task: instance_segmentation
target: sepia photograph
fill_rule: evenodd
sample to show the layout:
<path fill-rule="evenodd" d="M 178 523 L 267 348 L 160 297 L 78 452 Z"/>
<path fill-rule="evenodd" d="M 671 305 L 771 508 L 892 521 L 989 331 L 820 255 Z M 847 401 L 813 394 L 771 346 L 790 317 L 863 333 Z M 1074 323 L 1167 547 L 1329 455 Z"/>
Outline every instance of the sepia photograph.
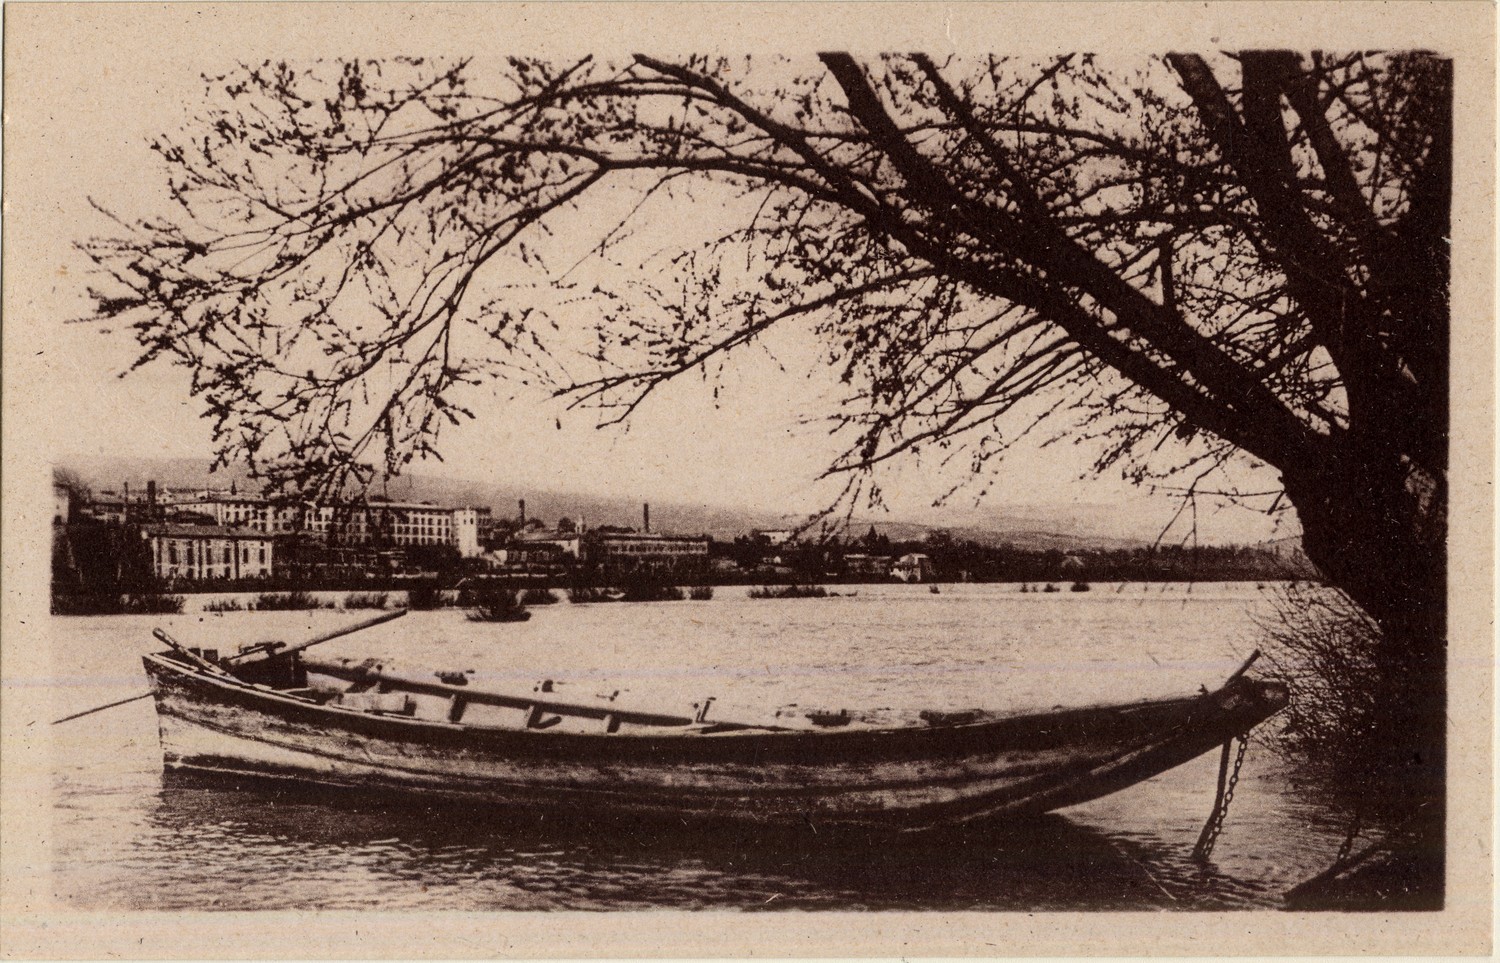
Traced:
<path fill-rule="evenodd" d="M 1494 8 L 1487 4 L 454 4 L 58 4 L 8 4 L 5 13 L 3 905 L 6 957 L 772 956 L 1489 953 L 1492 897 Z"/>

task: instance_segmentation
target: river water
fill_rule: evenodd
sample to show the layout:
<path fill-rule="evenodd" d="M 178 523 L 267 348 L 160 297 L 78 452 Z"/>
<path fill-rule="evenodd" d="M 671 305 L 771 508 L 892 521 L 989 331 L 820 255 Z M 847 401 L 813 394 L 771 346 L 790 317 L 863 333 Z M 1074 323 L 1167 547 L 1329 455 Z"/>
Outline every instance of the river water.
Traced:
<path fill-rule="evenodd" d="M 653 825 L 560 822 L 555 814 L 438 807 L 163 778 L 152 703 L 147 699 L 56 727 L 51 879 L 63 903 L 89 909 L 626 909 L 647 908 L 1015 910 L 1249 908 L 1278 906 L 1283 891 L 1329 865 L 1341 841 L 1342 817 L 1320 804 L 1317 783 L 1253 741 L 1212 863 L 1195 865 L 1189 854 L 1213 803 L 1217 752 L 1147 782 L 1024 826 L 985 825 L 933 838 L 824 839 L 813 833 L 732 833 Z M 417 668 L 475 670 L 479 683 L 527 690 L 543 677 L 556 680 L 559 696 L 623 690 L 619 701 L 682 712 L 712 694 L 714 718 L 762 718 L 779 706 L 892 710 L 1053 707 L 1189 693 L 1221 683 L 1254 647 L 1266 591 L 1251 585 L 1132 585 L 1050 594 L 1021 593 L 1015 585 L 839 586 L 856 595 L 825 599 L 750 600 L 742 588 L 719 588 L 713 601 L 539 606 L 526 624 L 472 624 L 458 611 L 422 612 L 321 647 L 321 656 L 380 656 Z M 229 650 L 251 640 L 307 638 L 373 613 L 317 612 L 51 618 L 58 715 L 143 690 L 139 656 L 156 648 L 149 631 L 159 625 L 185 643 Z"/>

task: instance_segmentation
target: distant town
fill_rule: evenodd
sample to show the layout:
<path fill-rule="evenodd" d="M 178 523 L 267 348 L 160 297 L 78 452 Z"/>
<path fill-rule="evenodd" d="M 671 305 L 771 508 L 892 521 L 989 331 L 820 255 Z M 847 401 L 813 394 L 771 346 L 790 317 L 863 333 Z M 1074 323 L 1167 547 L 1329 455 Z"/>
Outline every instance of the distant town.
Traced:
<path fill-rule="evenodd" d="M 475 581 L 537 586 L 607 586 L 645 579 L 680 585 L 889 581 L 918 582 L 996 581 L 1079 584 L 1080 580 L 1267 580 L 1310 576 L 1301 559 L 1261 546 L 1172 546 L 1124 549 L 1034 550 L 955 539 L 946 529 L 931 529 L 922 539 L 895 541 L 871 527 L 865 533 L 785 530 L 750 530 L 730 539 L 653 529 L 650 505 L 642 503 L 639 518 L 591 525 L 586 519 L 531 517 L 522 498 L 511 516 L 483 506 L 369 498 L 332 504 L 281 500 L 229 489 L 144 487 L 96 491 L 74 477 L 60 475 L 54 485 L 53 598 L 125 593 L 404 588 L 418 582 L 448 588 Z"/>

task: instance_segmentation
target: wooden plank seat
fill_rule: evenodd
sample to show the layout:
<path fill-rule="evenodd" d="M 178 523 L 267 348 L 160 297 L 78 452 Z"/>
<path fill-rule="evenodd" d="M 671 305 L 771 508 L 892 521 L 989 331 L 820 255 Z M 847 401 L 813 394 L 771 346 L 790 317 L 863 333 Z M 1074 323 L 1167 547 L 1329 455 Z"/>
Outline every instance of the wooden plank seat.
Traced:
<path fill-rule="evenodd" d="M 303 665 L 308 672 L 348 681 L 356 686 L 377 687 L 393 692 L 442 697 L 451 700 L 447 721 L 460 723 L 469 704 L 521 710 L 525 713 L 525 728 L 545 729 L 556 725 L 566 717 L 599 720 L 607 733 L 617 733 L 625 725 L 697 732 L 720 732 L 749 730 L 778 730 L 784 727 L 725 722 L 706 723 L 691 716 L 629 709 L 609 704 L 595 705 L 562 701 L 535 694 L 513 695 L 477 688 L 471 685 L 455 685 L 433 678 L 409 676 L 389 671 L 381 664 L 306 659 Z"/>

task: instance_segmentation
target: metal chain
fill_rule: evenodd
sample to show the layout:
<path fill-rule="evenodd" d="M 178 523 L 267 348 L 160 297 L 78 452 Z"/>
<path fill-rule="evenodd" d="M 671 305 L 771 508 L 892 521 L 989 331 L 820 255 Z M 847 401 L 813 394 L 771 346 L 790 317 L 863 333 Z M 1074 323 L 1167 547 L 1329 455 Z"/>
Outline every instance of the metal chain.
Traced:
<path fill-rule="evenodd" d="M 1211 854 L 1221 832 L 1232 802 L 1249 742 L 1249 736 L 1247 731 L 1238 736 L 1238 747 L 1231 771 L 1206 825 L 1194 850 L 1193 857 L 1197 860 L 1207 860 Z"/>
<path fill-rule="evenodd" d="M 1228 782 L 1222 808 L 1221 819 L 1221 825 L 1223 818 L 1227 816 L 1230 805 L 1233 798 L 1249 742 L 1249 735 L 1247 731 L 1238 736 L 1238 748 L 1232 771 Z"/>

